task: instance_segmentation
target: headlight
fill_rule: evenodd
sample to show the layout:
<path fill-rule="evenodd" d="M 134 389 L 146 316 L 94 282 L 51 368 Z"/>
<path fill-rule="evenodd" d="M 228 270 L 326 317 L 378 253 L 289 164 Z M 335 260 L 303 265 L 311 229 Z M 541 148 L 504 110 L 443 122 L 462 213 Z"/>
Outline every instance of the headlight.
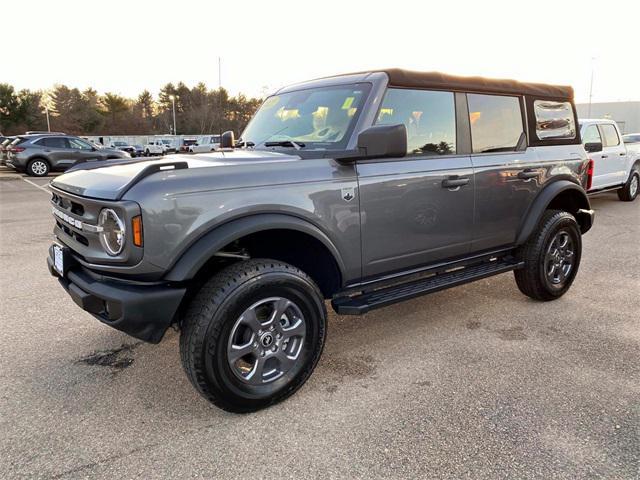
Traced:
<path fill-rule="evenodd" d="M 114 210 L 106 208 L 100 211 L 98 222 L 98 226 L 102 228 L 99 234 L 100 242 L 107 253 L 112 256 L 118 255 L 123 250 L 125 239 L 125 225 Z"/>

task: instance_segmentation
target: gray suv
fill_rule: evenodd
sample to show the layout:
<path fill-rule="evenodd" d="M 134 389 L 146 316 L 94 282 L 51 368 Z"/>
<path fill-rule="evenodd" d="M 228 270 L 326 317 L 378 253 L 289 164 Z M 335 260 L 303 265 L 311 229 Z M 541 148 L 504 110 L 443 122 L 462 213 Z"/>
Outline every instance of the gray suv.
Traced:
<path fill-rule="evenodd" d="M 101 160 L 131 158 L 128 153 L 115 149 L 99 147 L 75 136 L 60 134 L 30 134 L 16 137 L 7 148 L 7 165 L 19 171 L 23 171 L 32 176 L 45 176 L 52 170 L 64 170 L 78 163 Z"/>
<path fill-rule="evenodd" d="M 518 288 L 526 295 L 541 302 L 557 299 L 568 291 L 577 274 L 581 257 L 581 236 L 592 227 L 593 213 L 584 189 L 590 174 L 588 158 L 582 146 L 571 88 L 390 69 L 332 77 L 286 87 L 267 98 L 236 143 L 231 132 L 222 135 L 220 152 L 77 167 L 52 181 L 55 243 L 50 248 L 47 267 L 77 304 L 105 324 L 151 343 L 158 343 L 172 324 L 181 329 L 180 348 L 182 363 L 191 383 L 204 397 L 224 409 L 236 412 L 254 411 L 290 396 L 309 378 L 321 354 L 327 333 L 326 300 L 338 314 L 357 315 L 404 300 L 513 270 Z"/>

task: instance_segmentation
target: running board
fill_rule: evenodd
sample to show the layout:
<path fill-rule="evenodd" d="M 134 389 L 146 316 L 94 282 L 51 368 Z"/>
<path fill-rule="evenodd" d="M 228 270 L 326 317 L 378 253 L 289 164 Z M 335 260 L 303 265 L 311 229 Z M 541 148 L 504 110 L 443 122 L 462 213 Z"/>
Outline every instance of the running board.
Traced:
<path fill-rule="evenodd" d="M 336 313 L 343 315 L 359 315 L 364 314 L 374 309 L 383 307 L 406 300 L 502 273 L 522 268 L 525 263 L 506 259 L 499 259 L 494 261 L 486 262 L 445 272 L 410 282 L 396 285 L 348 297 L 339 297 L 332 300 L 332 305 Z"/>

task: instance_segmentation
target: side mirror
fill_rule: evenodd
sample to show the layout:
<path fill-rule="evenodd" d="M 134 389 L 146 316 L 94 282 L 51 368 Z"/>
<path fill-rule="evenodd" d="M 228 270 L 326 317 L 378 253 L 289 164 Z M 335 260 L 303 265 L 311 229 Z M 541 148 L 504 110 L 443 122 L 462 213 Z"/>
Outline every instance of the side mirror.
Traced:
<path fill-rule="evenodd" d="M 396 125 L 378 125 L 367 128 L 358 135 L 357 145 L 360 158 L 380 158 L 403 157 L 407 154 L 407 132 L 405 124 L 398 124 Z"/>
<path fill-rule="evenodd" d="M 220 144 L 220 148 L 233 148 L 235 145 L 235 137 L 233 131 L 227 131 L 222 134 Z"/>
<path fill-rule="evenodd" d="M 600 142 L 589 142 L 591 143 L 586 143 L 584 144 L 584 148 L 586 152 L 593 153 L 602 151 L 603 147 L 602 143 Z"/>

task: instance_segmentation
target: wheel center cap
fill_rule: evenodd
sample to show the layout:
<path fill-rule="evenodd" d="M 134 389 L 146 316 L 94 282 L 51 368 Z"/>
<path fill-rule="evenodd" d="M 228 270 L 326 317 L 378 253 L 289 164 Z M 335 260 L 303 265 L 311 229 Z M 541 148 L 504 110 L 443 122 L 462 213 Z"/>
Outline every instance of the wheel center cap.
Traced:
<path fill-rule="evenodd" d="M 264 347 L 269 347 L 274 343 L 274 339 L 273 335 L 269 333 L 265 333 L 261 338 L 261 342 Z"/>

